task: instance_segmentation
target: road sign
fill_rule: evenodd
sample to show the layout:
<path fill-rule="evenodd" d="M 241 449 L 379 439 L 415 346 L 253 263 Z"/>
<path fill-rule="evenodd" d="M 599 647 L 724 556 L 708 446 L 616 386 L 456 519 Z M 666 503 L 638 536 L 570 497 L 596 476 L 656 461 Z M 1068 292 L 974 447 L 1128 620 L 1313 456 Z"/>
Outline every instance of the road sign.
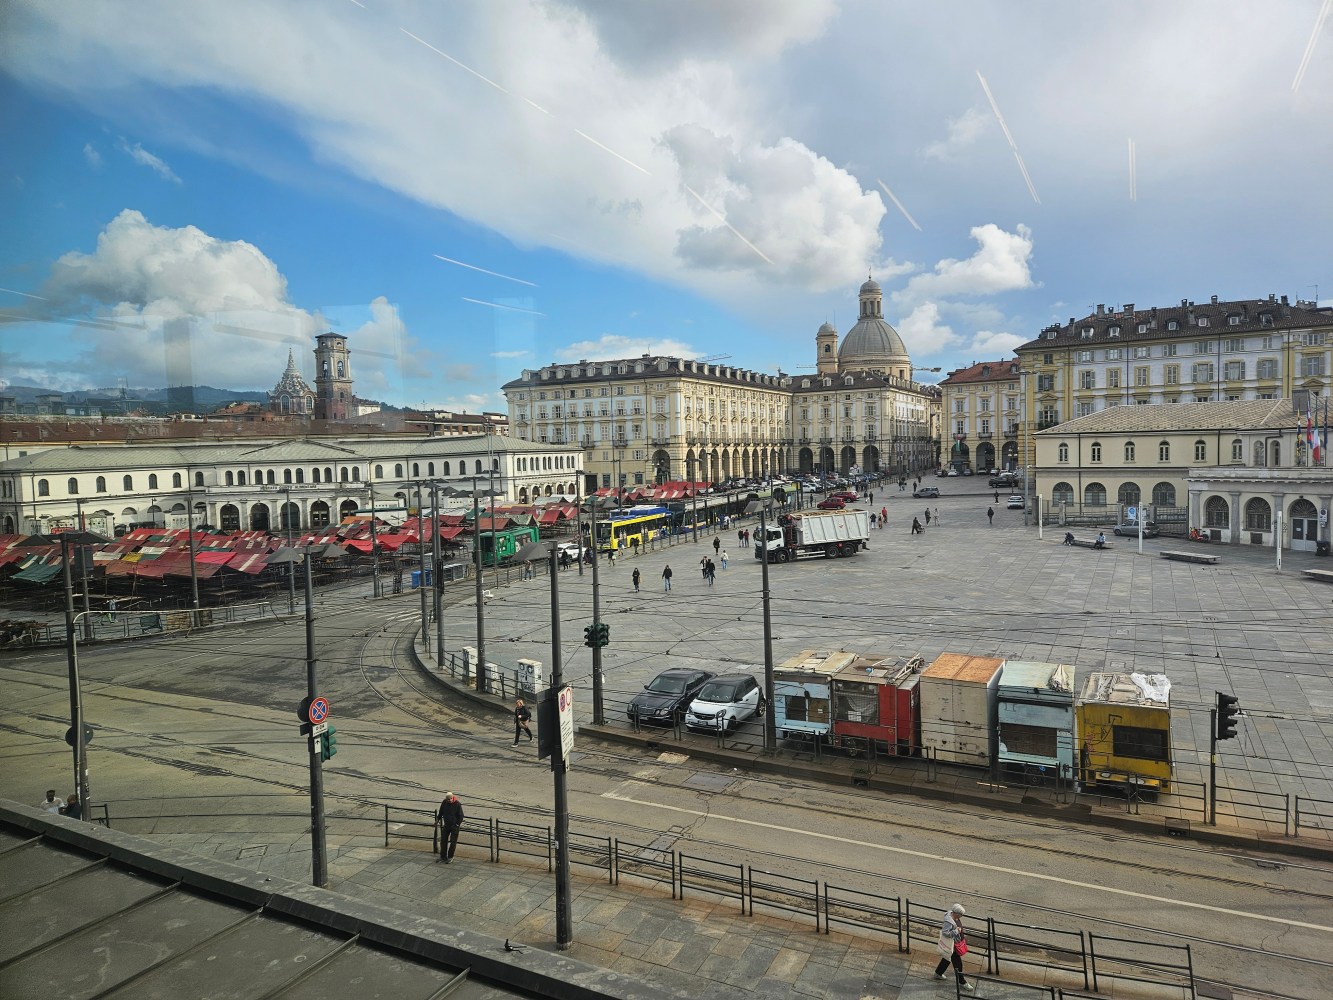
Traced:
<path fill-rule="evenodd" d="M 329 729 L 329 722 L 323 722 L 316 724 L 312 724 L 311 729 L 311 735 L 317 736 L 323 734 Z"/>
<path fill-rule="evenodd" d="M 1321 527 L 1327 525 L 1329 513 L 1327 508 L 1321 508 L 1319 512 L 1319 523 Z"/>
<path fill-rule="evenodd" d="M 1128 506 L 1126 510 L 1126 515 L 1128 520 L 1133 521 L 1137 519 L 1137 506 Z"/>
<path fill-rule="evenodd" d="M 566 765 L 574 742 L 573 702 L 572 687 L 566 686 L 558 692 L 558 713 L 560 736 L 560 746 L 563 759 Z"/>
<path fill-rule="evenodd" d="M 83 741 L 86 744 L 92 742 L 93 738 L 93 729 L 88 724 L 83 725 L 83 732 L 84 736 Z M 65 736 L 65 742 L 72 747 L 75 745 L 75 728 L 72 726 L 67 729 Z"/>
<path fill-rule="evenodd" d="M 326 721 L 330 712 L 330 707 L 328 702 L 324 697 L 320 696 L 312 699 L 309 705 L 307 714 L 309 723 L 318 724 Z"/>

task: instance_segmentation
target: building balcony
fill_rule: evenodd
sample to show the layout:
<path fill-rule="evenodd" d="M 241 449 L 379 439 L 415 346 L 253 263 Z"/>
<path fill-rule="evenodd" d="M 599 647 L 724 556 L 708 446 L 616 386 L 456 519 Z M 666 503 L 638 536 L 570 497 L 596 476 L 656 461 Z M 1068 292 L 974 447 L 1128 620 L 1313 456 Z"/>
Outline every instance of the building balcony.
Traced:
<path fill-rule="evenodd" d="M 992 432 L 979 432 L 977 436 L 979 440 L 986 441 L 992 440 L 993 436 Z"/>
<path fill-rule="evenodd" d="M 1047 420 L 1038 420 L 1036 427 L 1038 431 L 1048 429 L 1057 425 L 1061 422 L 1058 418 L 1052 418 Z"/>
<path fill-rule="evenodd" d="M 1016 439 L 1018 435 L 1018 429 L 1016 425 L 1005 430 L 1003 435 L 1005 439 L 1010 440 Z"/>
<path fill-rule="evenodd" d="M 667 437 L 654 437 L 650 439 L 651 446 L 662 447 L 669 446 L 671 443 L 671 439 Z"/>
<path fill-rule="evenodd" d="M 957 432 L 951 435 L 952 440 L 961 442 L 965 442 L 967 440 L 968 436 L 966 432 Z"/>

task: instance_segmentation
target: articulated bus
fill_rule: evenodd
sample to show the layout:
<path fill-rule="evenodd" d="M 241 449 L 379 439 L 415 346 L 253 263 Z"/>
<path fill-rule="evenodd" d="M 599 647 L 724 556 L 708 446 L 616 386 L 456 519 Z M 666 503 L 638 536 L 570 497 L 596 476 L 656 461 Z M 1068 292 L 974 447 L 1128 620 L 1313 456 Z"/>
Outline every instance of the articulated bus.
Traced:
<path fill-rule="evenodd" d="M 617 551 L 630 549 L 637 545 L 645 548 L 654 533 L 668 529 L 671 515 L 667 508 L 659 506 L 640 505 L 621 511 L 609 512 L 606 520 L 599 519 L 597 523 L 597 548 L 601 551 Z"/>

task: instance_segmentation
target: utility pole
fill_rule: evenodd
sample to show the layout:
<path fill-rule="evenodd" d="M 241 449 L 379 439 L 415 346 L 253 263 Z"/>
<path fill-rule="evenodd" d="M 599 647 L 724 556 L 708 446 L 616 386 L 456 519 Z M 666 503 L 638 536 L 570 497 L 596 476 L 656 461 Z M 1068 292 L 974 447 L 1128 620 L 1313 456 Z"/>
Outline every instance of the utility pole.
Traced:
<path fill-rule="evenodd" d="M 431 485 L 432 507 L 433 610 L 436 623 L 436 668 L 442 667 L 444 656 L 444 646 L 442 612 L 442 600 L 443 578 L 441 571 L 441 546 L 438 498 L 438 481 L 433 481 Z"/>
<path fill-rule="evenodd" d="M 424 521 L 422 483 L 417 480 L 418 532 L 418 545 L 420 570 L 419 585 L 421 620 L 421 631 L 420 635 L 423 651 L 429 651 L 430 646 L 429 637 L 429 626 L 427 596 L 427 574 L 425 556 Z"/>
<path fill-rule="evenodd" d="M 372 546 L 373 588 L 373 597 L 377 599 L 382 596 L 382 591 L 380 577 L 379 554 L 376 523 L 377 518 L 373 486 L 373 482 L 369 487 L 369 493 L 371 504 L 370 530 Z"/>
<path fill-rule="evenodd" d="M 595 725 L 605 725 L 602 673 L 602 653 L 600 644 L 593 646 L 592 658 L 593 721 Z M 599 591 L 598 558 L 596 550 L 597 525 L 595 503 L 592 515 L 591 547 L 593 551 L 592 573 L 593 619 L 594 627 L 600 623 L 600 598 Z"/>
<path fill-rule="evenodd" d="M 476 690 L 483 693 L 487 690 L 486 685 L 484 613 L 481 546 L 481 534 L 479 520 L 479 506 L 476 488 L 477 478 L 473 477 L 474 522 L 475 591 L 476 611 L 476 625 L 478 660 L 476 667 Z"/>
<path fill-rule="evenodd" d="M 317 887 L 327 887 L 327 871 L 321 752 L 321 737 L 312 735 L 308 739 L 310 779 L 312 852 L 312 884 Z M 318 694 L 316 679 L 316 663 L 314 637 L 314 618 L 312 564 L 308 551 L 304 559 L 304 583 L 306 603 L 305 625 L 306 635 L 306 657 L 307 699 L 314 700 Z"/>
<path fill-rule="evenodd" d="M 295 587 L 294 582 L 295 562 L 289 559 L 288 564 L 289 615 L 294 614 L 295 600 Z M 290 489 L 285 490 L 287 500 L 287 539 L 289 551 L 286 555 L 290 557 L 293 553 L 291 550 L 293 545 L 292 532 L 292 519 L 290 513 L 291 506 Z"/>
<path fill-rule="evenodd" d="M 77 656 L 77 641 L 70 560 L 70 549 L 67 538 L 62 534 L 61 539 L 63 580 L 65 599 L 66 642 L 68 677 L 70 692 L 71 728 L 70 741 L 73 751 L 73 760 L 75 772 L 75 788 L 80 804 L 82 818 L 87 821 L 91 820 L 87 771 L 87 746 Z"/>
<path fill-rule="evenodd" d="M 200 608 L 197 569 L 196 561 L 197 557 L 194 535 L 194 508 L 191 477 L 192 471 L 187 465 L 187 541 L 190 560 L 190 572 L 192 603 L 192 608 L 197 612 Z"/>
<path fill-rule="evenodd" d="M 766 706 L 764 721 L 764 741 L 766 753 L 776 753 L 777 743 L 774 700 L 775 690 L 770 603 L 769 570 L 769 549 L 766 531 L 766 510 L 761 506 L 760 513 L 761 541 L 763 556 L 761 560 L 763 623 L 764 681 L 764 695 Z"/>
<path fill-rule="evenodd" d="M 568 950 L 572 943 L 572 928 L 570 866 L 568 845 L 569 823 L 565 757 L 568 748 L 562 746 L 558 728 L 553 741 L 548 736 L 548 745 L 553 747 L 551 766 L 554 778 L 554 799 L 557 950 Z M 559 604 L 558 571 L 555 548 L 552 544 L 548 558 L 548 570 L 551 592 L 551 654 L 552 670 L 550 694 L 557 699 L 563 686 Z"/>

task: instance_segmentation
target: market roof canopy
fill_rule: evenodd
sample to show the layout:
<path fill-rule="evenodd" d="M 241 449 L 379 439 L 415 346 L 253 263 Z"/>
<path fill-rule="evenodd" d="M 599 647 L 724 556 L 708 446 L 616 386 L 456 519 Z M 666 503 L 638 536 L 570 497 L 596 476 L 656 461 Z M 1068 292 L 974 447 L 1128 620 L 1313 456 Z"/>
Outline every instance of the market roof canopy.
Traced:
<path fill-rule="evenodd" d="M 514 559 L 519 561 L 548 560 L 555 543 L 550 540 L 540 540 L 525 545 L 515 554 Z"/>

